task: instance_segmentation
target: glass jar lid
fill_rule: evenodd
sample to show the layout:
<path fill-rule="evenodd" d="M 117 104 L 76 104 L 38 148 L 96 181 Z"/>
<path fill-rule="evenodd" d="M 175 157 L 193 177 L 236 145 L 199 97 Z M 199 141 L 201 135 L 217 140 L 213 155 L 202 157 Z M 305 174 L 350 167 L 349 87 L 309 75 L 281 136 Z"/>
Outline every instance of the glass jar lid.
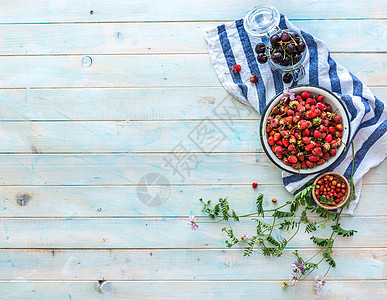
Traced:
<path fill-rule="evenodd" d="M 279 30 L 280 16 L 279 11 L 274 7 L 265 3 L 264 5 L 259 5 L 254 7 L 248 11 L 244 19 L 244 26 L 246 31 L 250 34 L 256 36 L 262 36 L 267 35 L 269 36 L 275 33 Z"/>

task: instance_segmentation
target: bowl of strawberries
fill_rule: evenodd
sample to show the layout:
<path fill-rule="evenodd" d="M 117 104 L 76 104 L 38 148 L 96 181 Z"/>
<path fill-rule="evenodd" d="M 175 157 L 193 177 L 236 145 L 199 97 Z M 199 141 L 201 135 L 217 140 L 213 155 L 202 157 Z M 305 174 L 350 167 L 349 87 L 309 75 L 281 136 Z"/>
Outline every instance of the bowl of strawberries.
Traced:
<path fill-rule="evenodd" d="M 262 147 L 272 162 L 285 171 L 290 173 L 307 175 L 321 172 L 327 169 L 339 159 L 344 152 L 350 137 L 350 119 L 347 111 L 341 100 L 331 92 L 321 87 L 310 85 L 304 85 L 292 88 L 288 88 L 274 97 L 267 106 L 262 116 L 260 127 L 260 136 Z"/>

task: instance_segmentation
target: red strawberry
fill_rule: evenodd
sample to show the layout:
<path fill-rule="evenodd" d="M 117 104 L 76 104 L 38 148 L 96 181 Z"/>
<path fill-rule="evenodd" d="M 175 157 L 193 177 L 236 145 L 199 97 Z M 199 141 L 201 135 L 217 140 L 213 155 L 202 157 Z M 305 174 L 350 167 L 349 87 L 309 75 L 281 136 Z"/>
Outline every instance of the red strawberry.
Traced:
<path fill-rule="evenodd" d="M 288 147 L 288 151 L 292 153 L 292 151 L 293 153 L 296 149 L 294 144 L 290 144 Z"/>
<path fill-rule="evenodd" d="M 282 140 L 282 144 L 286 147 L 288 147 L 289 143 L 289 139 L 283 138 Z"/>
<path fill-rule="evenodd" d="M 326 106 L 326 111 L 329 112 L 332 110 L 332 106 L 328 104 Z"/>
<path fill-rule="evenodd" d="M 335 136 L 339 138 L 342 138 L 343 134 L 341 131 L 337 131 L 336 133 L 335 131 Z"/>
<path fill-rule="evenodd" d="M 285 165 L 291 166 L 291 164 L 288 159 L 289 158 L 283 158 L 282 161 Z"/>
<path fill-rule="evenodd" d="M 324 100 L 324 96 L 323 95 L 319 95 L 317 98 L 317 102 L 323 102 Z"/>
<path fill-rule="evenodd" d="M 316 104 L 316 100 L 311 98 L 307 98 L 306 101 L 307 104 L 311 105 L 315 105 Z"/>
<path fill-rule="evenodd" d="M 294 164 L 292 164 L 292 168 L 297 170 L 301 169 L 301 164 L 302 163 L 298 162 Z"/>
<path fill-rule="evenodd" d="M 302 100 L 303 102 L 303 98 L 299 95 L 297 95 L 296 98 L 297 101 L 301 103 Z"/>
<path fill-rule="evenodd" d="M 307 145 L 308 143 L 309 145 L 310 141 L 309 137 L 305 136 L 302 138 L 302 142 Z"/>
<path fill-rule="evenodd" d="M 324 141 L 329 143 L 332 142 L 332 136 L 333 135 L 329 134 L 325 137 Z"/>
<path fill-rule="evenodd" d="M 328 132 L 332 134 L 333 133 L 336 131 L 336 128 L 332 126 L 331 125 L 328 129 Z"/>
<path fill-rule="evenodd" d="M 280 132 L 279 134 L 278 132 L 274 134 L 274 140 L 277 141 L 281 138 Z"/>
<path fill-rule="evenodd" d="M 282 154 L 284 150 L 282 146 L 277 146 L 276 149 L 275 153 L 280 155 L 281 154 Z"/>
<path fill-rule="evenodd" d="M 241 70 L 241 66 L 237 64 L 232 67 L 232 72 L 235 73 L 239 73 Z"/>
<path fill-rule="evenodd" d="M 307 169 L 307 165 L 305 161 L 302 161 L 301 164 L 301 168 L 303 169 Z"/>
<path fill-rule="evenodd" d="M 341 116 L 337 116 L 334 118 L 334 122 L 337 123 L 342 123 L 342 117 Z"/>
<path fill-rule="evenodd" d="M 258 184 L 254 182 L 253 184 L 252 182 L 252 186 L 254 189 L 257 188 Z"/>
<path fill-rule="evenodd" d="M 317 108 L 321 111 L 325 111 L 326 107 L 325 105 L 319 102 L 318 104 L 317 102 Z"/>
<path fill-rule="evenodd" d="M 316 140 L 317 139 L 321 138 L 321 132 L 317 130 L 315 130 L 313 134 L 313 136 Z"/>
<path fill-rule="evenodd" d="M 333 148 L 332 150 L 331 148 L 329 152 L 332 157 L 336 156 L 337 152 L 337 150 Z"/>
<path fill-rule="evenodd" d="M 320 165 L 326 162 L 325 161 L 323 158 L 320 158 L 317 162 L 318 165 Z"/>
<path fill-rule="evenodd" d="M 306 91 L 305 91 L 301 93 L 302 98 L 305 99 L 309 98 L 310 97 L 310 93 Z"/>
<path fill-rule="evenodd" d="M 319 157 L 315 155 L 311 155 L 309 158 L 309 160 L 313 162 L 317 162 L 319 159 Z"/>
<path fill-rule="evenodd" d="M 308 124 L 307 123 L 305 120 L 300 120 L 297 125 L 299 129 L 303 130 L 306 129 Z"/>
<path fill-rule="evenodd" d="M 298 152 L 300 153 L 297 153 L 297 157 L 299 161 L 304 161 L 305 159 L 305 157 L 303 153 L 302 152 Z"/>
<path fill-rule="evenodd" d="M 289 143 L 291 144 L 295 144 L 296 142 L 296 140 L 295 136 L 292 135 L 289 139 Z"/>
<path fill-rule="evenodd" d="M 309 161 L 306 161 L 306 165 L 310 168 L 313 168 L 315 166 L 313 162 Z"/>
<path fill-rule="evenodd" d="M 329 160 L 330 155 L 327 151 L 326 153 L 323 153 L 323 158 L 327 160 L 328 158 Z"/>
<path fill-rule="evenodd" d="M 274 139 L 271 135 L 268 139 L 268 141 L 269 145 L 273 146 L 275 143 Z"/>
<path fill-rule="evenodd" d="M 309 128 L 308 130 L 307 128 L 303 130 L 302 133 L 303 136 L 309 136 L 310 134 Z"/>
<path fill-rule="evenodd" d="M 312 151 L 312 154 L 317 155 L 323 150 L 319 147 L 315 147 Z"/>
<path fill-rule="evenodd" d="M 291 164 L 293 164 L 297 163 L 297 157 L 294 155 L 290 155 L 288 159 Z"/>
<path fill-rule="evenodd" d="M 305 112 L 305 106 L 300 104 L 298 104 L 297 107 L 297 112 L 301 113 Z"/>
<path fill-rule="evenodd" d="M 335 124 L 337 125 L 335 126 L 337 130 L 342 131 L 343 131 L 343 126 L 340 122 L 339 124 Z"/>
<path fill-rule="evenodd" d="M 315 118 L 316 116 L 315 112 L 314 112 L 310 110 L 306 112 L 305 115 L 306 118 L 311 119 Z"/>

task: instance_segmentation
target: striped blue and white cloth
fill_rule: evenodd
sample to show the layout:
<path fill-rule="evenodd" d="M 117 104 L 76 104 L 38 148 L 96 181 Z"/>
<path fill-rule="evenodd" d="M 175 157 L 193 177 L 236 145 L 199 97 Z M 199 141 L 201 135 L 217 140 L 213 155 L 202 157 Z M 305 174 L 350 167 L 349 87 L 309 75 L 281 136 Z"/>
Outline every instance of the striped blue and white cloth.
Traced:
<path fill-rule="evenodd" d="M 351 134 L 350 141 L 354 142 L 355 159 L 354 174 L 355 191 L 357 198 L 344 213 L 353 214 L 360 197 L 363 176 L 372 168 L 380 164 L 385 159 L 387 152 L 387 111 L 383 102 L 377 99 L 366 85 L 362 83 L 359 79 L 332 59 L 326 45 L 320 40 L 294 26 L 285 16 L 281 15 L 280 24 L 281 29 L 286 28 L 303 36 L 307 45 L 309 53 L 305 61 L 305 76 L 299 81 L 297 85 L 310 84 L 320 86 L 335 93 L 345 104 L 350 114 L 351 124 Z M 258 64 L 254 50 L 255 45 L 261 41 L 268 45 L 268 37 L 261 38 L 248 35 L 243 26 L 243 19 L 217 27 L 204 32 L 208 43 L 210 58 L 219 79 L 226 90 L 239 101 L 254 108 L 261 114 L 264 110 L 266 105 L 275 95 L 291 85 L 283 83 L 281 75 L 271 70 L 269 64 Z M 303 188 L 307 183 L 319 175 L 295 175 L 283 171 L 282 176 L 284 185 L 289 192 L 294 193 Z M 328 171 L 335 171 L 345 175 L 348 179 L 351 173 L 352 157 L 352 146 L 348 146 L 346 151 L 340 158 Z M 252 75 L 257 75 L 259 80 L 256 84 L 243 85 L 243 80 L 248 78 Z M 242 68 L 241 73 L 232 73 L 231 69 L 234 64 L 240 64 Z"/>

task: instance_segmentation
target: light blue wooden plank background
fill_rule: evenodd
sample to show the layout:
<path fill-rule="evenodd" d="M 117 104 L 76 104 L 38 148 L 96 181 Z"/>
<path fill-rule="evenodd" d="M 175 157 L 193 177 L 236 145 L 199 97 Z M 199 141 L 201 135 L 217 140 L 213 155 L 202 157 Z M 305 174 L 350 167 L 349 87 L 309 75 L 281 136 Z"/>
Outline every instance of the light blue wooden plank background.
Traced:
<path fill-rule="evenodd" d="M 384 299 L 387 294 L 387 240 L 385 234 L 387 211 L 385 203 L 387 189 L 386 162 L 365 175 L 362 197 L 354 216 L 342 219 L 343 226 L 357 229 L 359 233 L 351 239 L 339 239 L 334 254 L 339 266 L 328 275 L 328 286 L 316 293 L 310 281 L 293 290 L 282 290 L 280 282 L 286 279 L 292 260 L 290 248 L 282 258 L 266 258 L 258 254 L 244 259 L 239 249 L 225 249 L 220 225 L 201 225 L 199 232 L 191 232 L 186 224 L 189 213 L 201 216 L 198 198 L 214 199 L 227 196 L 239 212 L 251 212 L 257 192 L 264 192 L 267 207 L 274 207 L 270 199 L 276 197 L 280 205 L 291 197 L 282 186 L 280 173 L 262 152 L 257 133 L 260 115 L 231 98 L 222 88 L 209 62 L 203 30 L 225 21 L 241 18 L 257 1 L 175 0 L 92 0 L 88 1 L 68 0 L 1 0 L 0 12 L 0 299 L 179 299 L 321 299 Z M 275 0 L 270 2 L 302 29 L 326 41 L 335 59 L 365 81 L 379 98 L 386 102 L 387 82 L 387 3 L 383 1 L 350 0 L 298 1 Z M 147 205 L 139 199 L 137 187 L 142 177 L 151 172 L 163 173 L 168 179 L 148 187 L 152 194 L 168 183 L 170 196 L 160 207 Z M 182 178 L 166 165 L 165 159 L 181 141 L 199 162 L 196 168 Z M 197 145 L 189 136 L 204 121 L 226 139 L 215 150 L 209 145 Z M 315 247 L 302 233 L 290 246 L 310 254 Z M 22 208 L 16 201 L 19 194 L 30 194 L 31 201 Z M 235 228 L 239 233 L 252 229 L 248 222 L 244 221 Z M 82 60 L 86 55 L 92 59 L 91 67 L 83 67 Z M 258 191 L 249 187 L 252 181 L 259 181 Z"/>

